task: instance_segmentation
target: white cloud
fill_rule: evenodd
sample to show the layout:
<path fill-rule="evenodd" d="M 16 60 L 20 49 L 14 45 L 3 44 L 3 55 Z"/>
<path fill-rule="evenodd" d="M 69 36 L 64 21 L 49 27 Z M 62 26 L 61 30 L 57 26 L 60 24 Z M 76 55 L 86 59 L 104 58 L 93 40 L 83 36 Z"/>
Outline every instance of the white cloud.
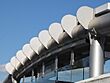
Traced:
<path fill-rule="evenodd" d="M 2 83 L 4 82 L 0 80 L 0 83 Z"/>
<path fill-rule="evenodd" d="M 6 64 L 2 64 L 1 66 L 0 64 L 0 72 L 6 72 L 5 65 Z"/>
<path fill-rule="evenodd" d="M 7 74 L 5 67 L 5 64 L 0 64 L 0 83 L 4 83 L 3 82 L 6 78 L 8 76 L 8 72 Z"/>

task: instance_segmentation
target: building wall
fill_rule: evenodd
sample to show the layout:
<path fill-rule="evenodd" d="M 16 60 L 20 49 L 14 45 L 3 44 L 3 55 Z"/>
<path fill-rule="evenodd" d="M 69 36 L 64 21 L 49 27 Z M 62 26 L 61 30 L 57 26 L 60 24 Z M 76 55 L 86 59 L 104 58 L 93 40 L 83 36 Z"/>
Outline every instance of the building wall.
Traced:
<path fill-rule="evenodd" d="M 104 74 L 98 77 L 96 77 L 88 79 L 81 81 L 75 83 L 110 83 L 110 73 L 108 74 Z"/>

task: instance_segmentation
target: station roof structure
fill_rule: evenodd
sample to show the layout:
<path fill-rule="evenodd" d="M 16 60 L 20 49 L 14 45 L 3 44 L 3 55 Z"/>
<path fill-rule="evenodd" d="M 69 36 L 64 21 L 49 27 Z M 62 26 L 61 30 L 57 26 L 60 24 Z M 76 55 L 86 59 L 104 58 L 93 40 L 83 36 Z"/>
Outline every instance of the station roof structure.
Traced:
<path fill-rule="evenodd" d="M 43 30 L 38 34 L 38 38 L 37 36 L 32 38 L 29 42 L 29 43 L 24 45 L 21 50 L 19 50 L 16 54 L 16 56 L 12 57 L 12 58 L 9 63 L 7 63 L 5 67 L 8 73 L 14 76 L 16 79 L 20 77 L 20 75 L 24 74 L 27 68 L 28 69 L 32 67 L 38 62 L 44 58 L 50 56 L 55 53 L 58 52 L 62 51 L 63 49 L 67 49 L 67 48 L 77 46 L 81 40 L 81 43 L 85 43 L 87 42 L 80 39 L 84 39 L 85 40 L 88 36 L 88 32 L 93 29 L 95 29 L 97 33 L 103 35 L 108 38 L 107 42 L 106 40 L 106 44 L 108 44 L 109 47 L 110 46 L 109 43 L 107 43 L 109 39 L 110 37 L 110 3 L 107 3 L 103 5 L 93 9 L 93 8 L 86 6 L 82 6 L 82 7 L 78 9 L 76 16 L 68 14 L 63 17 L 62 16 L 61 23 L 56 22 L 51 24 L 48 30 Z M 31 61 L 34 60 L 31 58 L 36 57 L 42 56 L 43 55 L 44 55 L 46 56 L 41 59 L 41 58 L 39 59 L 35 62 Z M 30 62 L 28 61 L 33 62 L 31 65 L 28 65 L 25 63 Z M 72 44 L 70 46 L 68 43 L 68 46 L 66 47 L 67 43 L 66 45 L 65 43 L 69 42 Z M 63 48 L 58 50 L 59 47 L 61 47 Z M 108 50 L 108 47 L 106 47 L 104 48 Z M 47 53 L 46 52 L 49 54 L 45 55 Z M 71 43 L 70 40 L 71 41 L 73 42 Z M 19 74 L 17 73 L 18 71 L 19 73 Z M 26 67 L 25 64 L 27 65 Z M 22 65 L 21 67 L 19 66 Z M 21 68 L 22 67 L 24 68 Z"/>

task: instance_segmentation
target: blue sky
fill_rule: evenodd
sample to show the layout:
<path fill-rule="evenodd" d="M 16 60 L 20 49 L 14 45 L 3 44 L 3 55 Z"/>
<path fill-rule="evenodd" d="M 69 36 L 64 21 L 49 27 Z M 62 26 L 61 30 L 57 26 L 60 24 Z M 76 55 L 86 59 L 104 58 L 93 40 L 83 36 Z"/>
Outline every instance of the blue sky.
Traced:
<path fill-rule="evenodd" d="M 67 14 L 71 14 L 75 15 L 78 8 L 84 5 L 88 6 L 95 7 L 107 2 L 107 0 L 0 0 L 0 64 L 4 64 L 8 62 L 12 56 L 14 56 L 18 50 L 20 50 L 24 44 L 29 42 L 29 41 L 33 36 L 37 36 L 40 31 L 44 29 L 48 29 L 49 25 L 54 22 L 60 22 L 61 18 L 65 15 Z"/>
<path fill-rule="evenodd" d="M 12 56 L 15 56 L 16 52 L 21 49 L 22 49 L 22 46 L 26 43 L 28 43 L 31 38 L 38 35 L 39 32 L 44 29 L 48 29 L 49 25 L 54 22 L 60 22 L 61 18 L 65 15 L 67 14 L 71 14 L 75 15 L 78 8 L 85 5 L 88 6 L 95 8 L 95 7 L 103 4 L 110 1 L 110 0 L 0 0 L 0 64 L 6 64 L 10 60 Z"/>

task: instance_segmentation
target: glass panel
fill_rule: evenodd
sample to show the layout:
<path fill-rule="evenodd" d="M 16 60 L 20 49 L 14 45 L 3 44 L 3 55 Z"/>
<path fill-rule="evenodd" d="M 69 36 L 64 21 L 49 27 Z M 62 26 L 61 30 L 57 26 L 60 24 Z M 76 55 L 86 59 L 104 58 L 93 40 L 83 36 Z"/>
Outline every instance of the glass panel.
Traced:
<path fill-rule="evenodd" d="M 60 81 L 73 82 L 74 82 L 82 80 L 89 78 L 89 57 L 86 57 L 82 59 L 76 61 L 72 67 L 72 65 L 68 65 L 63 67 L 59 69 L 58 70 L 58 78 L 57 76 L 55 77 L 59 79 L 56 80 Z M 55 78 L 54 76 L 53 78 Z"/>
<path fill-rule="evenodd" d="M 47 74 L 53 71 L 55 67 L 54 64 L 54 62 L 50 61 L 52 62 L 47 62 L 45 65 L 45 74 Z"/>
<path fill-rule="evenodd" d="M 106 50 L 105 55 L 105 60 L 104 69 L 104 73 L 110 73 L 110 52 L 107 52 Z"/>
<path fill-rule="evenodd" d="M 55 79 L 56 74 L 54 70 L 53 72 L 51 72 L 47 74 L 44 75 L 44 77 L 41 77 L 37 78 L 37 82 L 35 83 L 55 83 L 56 77 Z M 51 77 L 54 77 L 54 80 L 50 80 Z"/>
<path fill-rule="evenodd" d="M 35 83 L 35 77 L 34 75 L 32 80 L 32 77 L 25 77 L 24 82 L 25 83 Z M 20 83 L 23 83 L 23 78 L 21 78 Z"/>
<path fill-rule="evenodd" d="M 69 70 L 63 70 L 62 68 L 62 71 L 58 71 L 58 76 L 57 73 L 55 77 L 52 77 L 48 80 L 54 80 L 68 82 L 74 82 L 82 80 L 89 78 L 89 67 L 85 67 L 87 68 L 81 68 Z M 57 78 L 59 79 L 56 79 Z"/>
<path fill-rule="evenodd" d="M 104 73 L 110 73 L 110 59 L 106 61 L 105 60 L 104 69 Z"/>
<path fill-rule="evenodd" d="M 60 68 L 57 70 L 56 71 L 54 70 L 55 68 L 54 60 L 52 61 L 45 62 L 45 72 L 44 76 L 39 76 L 41 77 L 36 78 L 36 83 L 55 83 L 57 81 L 70 82 L 74 82 L 82 80 L 89 78 L 89 66 L 88 68 L 89 64 L 89 58 L 87 57 L 84 58 L 79 60 L 75 61 L 74 65 L 70 65 L 69 61 L 70 59 L 65 57 L 61 58 L 63 57 L 58 58 L 60 59 Z M 31 78 L 28 78 L 24 79 L 28 81 L 25 83 L 29 83 L 27 82 L 31 83 Z M 38 70 L 41 71 L 41 69 Z M 68 63 L 67 61 L 68 59 Z"/>

